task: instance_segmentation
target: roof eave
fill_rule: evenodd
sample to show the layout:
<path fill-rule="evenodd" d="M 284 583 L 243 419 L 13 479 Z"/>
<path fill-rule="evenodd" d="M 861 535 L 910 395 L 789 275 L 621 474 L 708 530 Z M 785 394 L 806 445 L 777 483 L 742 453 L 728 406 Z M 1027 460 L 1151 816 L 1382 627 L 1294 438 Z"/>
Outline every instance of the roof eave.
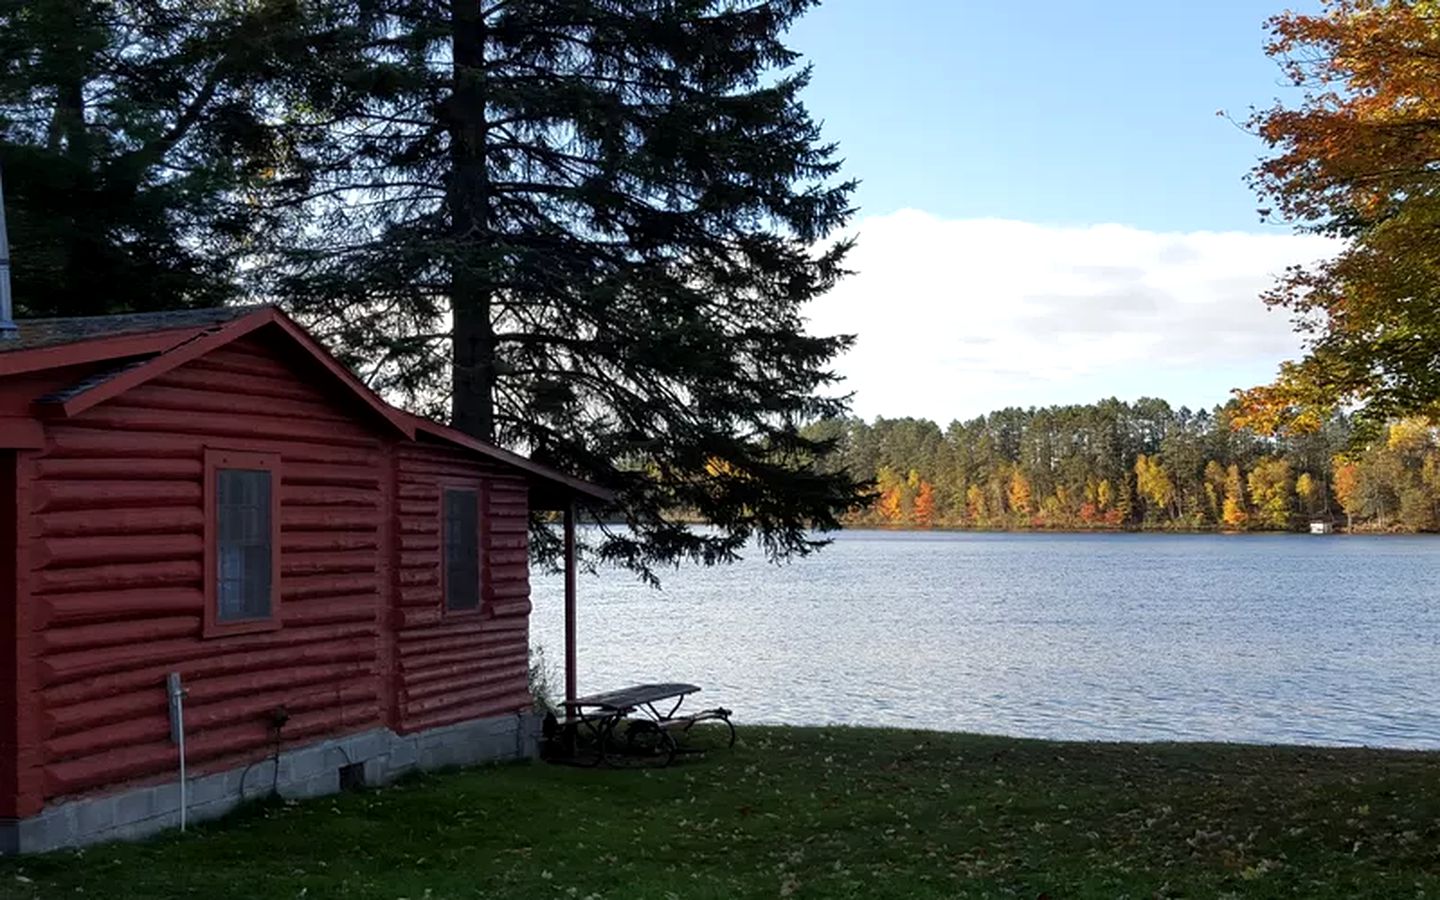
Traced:
<path fill-rule="evenodd" d="M 562 505 L 550 503 L 551 490 L 559 489 L 558 496 L 562 498 L 582 497 L 604 504 L 613 504 L 618 497 L 614 491 L 569 475 L 520 455 L 479 440 L 452 428 L 418 416 L 410 415 L 418 432 L 461 447 L 493 460 L 521 470 L 533 478 L 545 483 L 548 489 L 538 492 L 538 496 L 545 499 L 545 506 L 536 508 L 558 509 Z"/>
<path fill-rule="evenodd" d="M 75 342 L 32 348 L 13 350 L 0 354 L 0 376 L 11 376 L 46 370 L 133 357 L 158 354 L 180 345 L 204 332 L 206 328 L 187 326 L 152 332 L 114 336 L 100 336 Z"/>

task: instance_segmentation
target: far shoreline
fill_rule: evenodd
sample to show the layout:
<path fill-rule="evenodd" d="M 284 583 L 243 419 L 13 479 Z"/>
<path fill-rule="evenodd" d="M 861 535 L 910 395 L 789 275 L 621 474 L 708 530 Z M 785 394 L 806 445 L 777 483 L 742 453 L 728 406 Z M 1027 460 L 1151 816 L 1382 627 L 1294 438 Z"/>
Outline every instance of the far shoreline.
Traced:
<path fill-rule="evenodd" d="M 1071 535 L 1149 535 L 1224 536 L 1230 537 L 1291 535 L 1313 537 L 1440 537 L 1440 531 L 1414 531 L 1390 528 L 1384 529 L 1359 527 L 1350 529 L 1337 526 L 1331 533 L 1317 534 L 1305 530 L 1245 529 L 1241 530 L 1215 529 L 1095 527 L 1089 528 L 1061 527 L 1038 527 L 1028 528 L 985 526 L 941 525 L 926 526 L 859 523 L 842 523 L 838 528 L 828 533 L 865 531 L 907 533 L 921 533 Z M 678 521 L 691 526 L 713 527 L 711 522 L 681 516 Z M 602 524 L 623 525 L 623 521 Z"/>
<path fill-rule="evenodd" d="M 1024 528 L 949 526 L 932 526 L 928 527 L 872 524 L 844 524 L 837 531 L 862 531 L 911 533 L 1049 535 L 1156 535 L 1249 537 L 1268 536 L 1300 536 L 1321 538 L 1348 537 L 1440 537 L 1440 532 L 1360 529 L 1351 530 L 1339 529 L 1327 534 L 1317 534 L 1300 530 L 1250 530 L 1111 528 Z"/>

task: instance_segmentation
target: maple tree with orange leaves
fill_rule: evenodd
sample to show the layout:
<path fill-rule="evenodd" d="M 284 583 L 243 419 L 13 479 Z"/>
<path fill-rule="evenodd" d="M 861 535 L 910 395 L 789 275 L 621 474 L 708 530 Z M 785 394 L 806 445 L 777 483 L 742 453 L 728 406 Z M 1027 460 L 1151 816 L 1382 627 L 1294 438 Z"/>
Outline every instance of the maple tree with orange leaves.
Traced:
<path fill-rule="evenodd" d="M 912 518 L 915 525 L 926 528 L 932 527 L 935 523 L 936 515 L 936 502 L 934 486 L 928 481 L 920 480 L 912 510 Z"/>
<path fill-rule="evenodd" d="M 1243 411 L 1234 424 L 1271 432 L 1317 430 L 1336 409 L 1355 407 L 1362 430 L 1377 434 L 1384 422 L 1412 414 L 1435 418 L 1440 412 L 1440 255 L 1435 235 L 1440 232 L 1440 1 L 1326 0 L 1319 14 L 1287 12 L 1270 20 L 1272 39 L 1266 50 L 1305 93 L 1297 106 L 1275 105 L 1256 114 L 1249 123 L 1273 152 L 1252 172 L 1252 184 L 1273 213 L 1306 231 L 1343 239 L 1345 248 L 1329 261 L 1290 269 L 1264 298 L 1270 305 L 1289 309 L 1309 341 L 1304 358 L 1283 364 L 1274 383 L 1238 392 Z"/>

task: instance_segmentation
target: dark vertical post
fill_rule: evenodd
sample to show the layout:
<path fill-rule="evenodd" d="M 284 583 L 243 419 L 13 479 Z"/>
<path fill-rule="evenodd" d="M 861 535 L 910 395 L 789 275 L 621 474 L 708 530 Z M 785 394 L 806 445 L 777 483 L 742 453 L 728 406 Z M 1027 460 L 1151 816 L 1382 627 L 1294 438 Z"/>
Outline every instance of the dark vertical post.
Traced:
<path fill-rule="evenodd" d="M 573 500 L 567 503 L 564 513 L 565 614 L 565 692 L 567 704 L 571 704 L 577 699 L 577 648 L 576 635 L 577 579 L 575 505 Z"/>
<path fill-rule="evenodd" d="M 16 552 L 18 537 L 21 532 L 17 521 L 16 456 L 13 452 L 3 451 L 0 455 L 0 646 L 8 649 L 0 665 L 0 820 L 17 818 L 18 799 L 20 791 L 18 780 L 18 761 L 19 753 L 17 685 L 20 679 L 22 661 L 10 652 L 9 648 L 18 648 L 19 583 Z M 19 852 L 12 838 L 9 846 L 4 832 L 0 832 L 0 855 Z"/>

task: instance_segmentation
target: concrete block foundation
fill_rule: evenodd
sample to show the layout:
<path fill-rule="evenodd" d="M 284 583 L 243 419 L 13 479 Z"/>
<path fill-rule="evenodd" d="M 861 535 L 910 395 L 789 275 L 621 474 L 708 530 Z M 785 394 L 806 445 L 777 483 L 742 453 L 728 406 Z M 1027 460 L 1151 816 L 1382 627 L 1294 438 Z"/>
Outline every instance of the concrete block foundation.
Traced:
<path fill-rule="evenodd" d="M 277 764 L 273 757 L 231 770 L 193 777 L 187 781 L 187 821 L 197 823 L 225 815 L 243 802 L 265 796 L 274 788 L 283 797 L 301 800 L 340 791 L 341 768 L 361 765 L 365 785 L 384 784 L 412 771 L 533 758 L 538 752 L 540 721 L 529 713 L 475 720 L 403 736 L 382 728 L 281 751 Z M 57 801 L 32 818 L 0 821 L 0 855 L 39 853 L 115 840 L 139 840 L 180 824 L 179 782 L 171 782 L 122 789 L 110 794 Z"/>

